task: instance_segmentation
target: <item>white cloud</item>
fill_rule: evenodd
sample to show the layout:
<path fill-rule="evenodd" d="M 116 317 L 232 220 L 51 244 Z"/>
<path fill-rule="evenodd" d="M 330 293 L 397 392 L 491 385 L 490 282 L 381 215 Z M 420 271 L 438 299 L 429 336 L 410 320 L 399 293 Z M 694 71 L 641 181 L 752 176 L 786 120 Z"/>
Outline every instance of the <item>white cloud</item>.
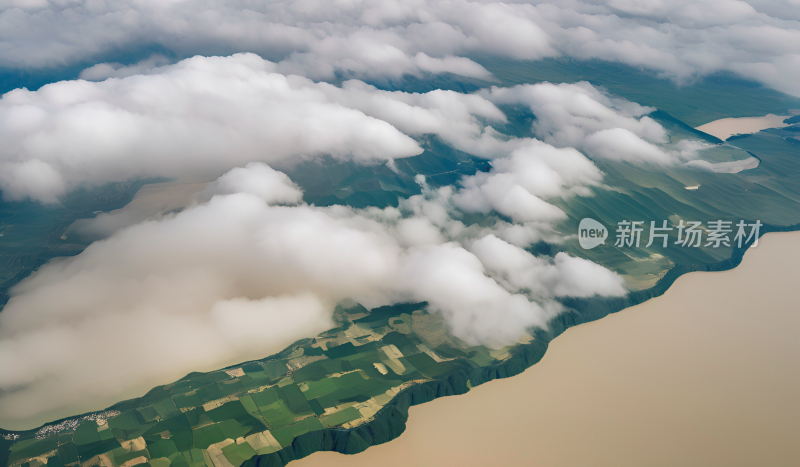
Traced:
<path fill-rule="evenodd" d="M 524 329 L 536 326 L 543 327 L 550 316 L 541 305 L 521 294 L 512 293 L 484 274 L 484 267 L 478 258 L 463 248 L 452 243 L 441 245 L 432 245 L 411 251 L 400 275 L 401 284 L 410 290 L 414 298 L 428 301 L 430 308 L 443 314 L 453 334 L 472 344 L 484 344 L 497 347 L 514 342 Z"/>
<path fill-rule="evenodd" d="M 150 176 L 214 178 L 233 167 L 256 161 L 273 163 L 327 155 L 367 164 L 420 154 L 422 150 L 409 135 L 437 134 L 456 147 L 469 148 L 469 141 L 481 136 L 484 129 L 476 117 L 503 121 L 506 117 L 492 104 L 481 97 L 446 91 L 434 91 L 424 94 L 380 91 L 361 82 L 351 81 L 340 87 L 274 72 L 275 65 L 250 53 L 228 57 L 195 57 L 139 75 L 99 82 L 67 81 L 50 84 L 34 92 L 20 88 L 0 98 L 0 174 L 0 188 L 7 199 L 32 198 L 47 202 L 82 184 L 98 184 Z"/>
<path fill-rule="evenodd" d="M 255 301 L 240 297 L 216 302 L 210 309 L 211 321 L 230 345 L 240 351 L 250 351 L 254 348 L 264 347 L 264 341 L 272 343 L 286 341 L 288 336 L 305 336 L 313 327 L 333 326 L 329 307 L 313 294 L 304 295 L 267 297 Z"/>
<path fill-rule="evenodd" d="M 606 159 L 621 161 L 644 161 L 657 164 L 668 164 L 672 161 L 669 155 L 655 145 L 646 141 L 629 130 L 622 128 L 613 128 L 601 130 L 586 137 L 583 145 L 589 154 Z"/>
<path fill-rule="evenodd" d="M 454 148 L 477 155 L 490 156 L 498 151 L 486 150 L 475 146 L 476 141 L 484 136 L 492 141 L 486 144 L 499 145 L 491 131 L 487 134 L 486 123 L 504 123 L 508 118 L 491 102 L 483 96 L 444 90 L 435 90 L 424 93 L 410 93 L 383 91 L 357 80 L 343 82 L 341 87 L 321 83 L 318 88 L 327 95 L 329 99 L 389 123 L 407 135 L 420 136 L 431 134 L 437 135 Z M 479 121 L 476 117 L 480 117 L 484 122 Z"/>
<path fill-rule="evenodd" d="M 546 198 L 563 198 L 575 193 L 588 194 L 585 187 L 599 185 L 602 175 L 595 165 L 579 152 L 571 148 L 557 148 L 535 140 L 528 140 L 527 145 L 515 150 L 509 157 L 493 160 L 493 170 L 488 173 L 480 173 L 462 180 L 463 189 L 454 196 L 455 205 L 463 211 L 487 213 L 491 211 L 495 211 L 518 222 L 525 222 L 538 220 L 555 221 L 566 217 L 562 210 L 544 200 Z"/>
<path fill-rule="evenodd" d="M 501 346 L 514 341 L 531 326 L 541 326 L 562 309 L 553 296 L 624 295 L 619 276 L 596 264 L 559 254 L 551 263 L 497 238 L 506 234 L 507 224 L 498 221 L 497 229 L 462 224 L 452 199 L 460 191 L 448 186 L 403 200 L 398 208 L 356 210 L 342 206 L 320 208 L 301 203 L 299 190 L 288 177 L 260 163 L 229 171 L 196 197 L 199 203 L 179 213 L 131 226 L 93 244 L 76 257 L 49 263 L 15 287 L 0 317 L 0 405 L 3 426 L 41 422 L 46 419 L 107 406 L 123 394 L 132 395 L 192 372 L 268 355 L 298 338 L 310 336 L 331 326 L 330 315 L 335 304 L 350 298 L 371 307 L 405 301 L 428 301 L 433 312 L 441 312 L 453 333 L 471 343 Z M 575 176 L 570 163 L 554 164 L 549 174 L 563 181 Z M 558 181 L 545 190 L 567 196 L 575 186 Z M 498 159 L 507 174 L 516 168 L 524 172 L 531 165 Z M 550 225 L 546 212 L 522 228 Z M 537 159 L 536 150 L 518 152 L 512 157 Z M 539 143 L 541 150 L 551 149 L 553 157 L 567 152 Z M 519 261 L 497 262 L 501 255 L 523 258 Z"/>
<path fill-rule="evenodd" d="M 169 59 L 159 54 L 155 54 L 150 57 L 134 64 L 125 66 L 119 63 L 100 63 L 84 70 L 79 74 L 79 78 L 90 81 L 101 81 L 110 78 L 122 78 L 139 74 L 143 74 L 152 69 L 167 65 L 171 63 Z"/>
<path fill-rule="evenodd" d="M 701 142 L 686 140 L 670 143 L 666 130 L 655 120 L 646 115 L 654 110 L 612 95 L 586 82 L 572 84 L 541 83 L 533 85 L 520 85 L 508 88 L 491 87 L 478 93 L 496 104 L 519 105 L 528 107 L 536 117 L 532 125 L 533 133 L 545 142 L 557 147 L 577 148 L 592 158 L 620 161 L 643 162 L 659 165 L 677 164 L 697 157 L 697 151 L 705 147 Z"/>
<path fill-rule="evenodd" d="M 291 181 L 287 175 L 274 169 L 263 163 L 251 163 L 242 168 L 235 168 L 226 173 L 210 184 L 201 192 L 196 195 L 195 201 L 208 201 L 216 195 L 224 195 L 238 193 L 249 193 L 257 196 L 269 204 L 282 204 L 293 205 L 301 202 L 303 194 L 299 187 Z"/>
<path fill-rule="evenodd" d="M 536 198 L 559 195 L 571 186 L 596 184 L 599 175 L 592 165 L 572 149 L 553 154 L 553 148 L 529 138 L 508 138 L 490 126 L 508 121 L 496 104 L 527 105 L 536 115 L 532 130 L 549 145 L 578 148 L 592 157 L 664 163 L 691 158 L 691 152 L 662 148 L 667 132 L 646 115 L 651 109 L 607 94 L 586 83 L 553 85 L 549 83 L 490 89 L 473 95 L 441 90 L 419 93 L 383 91 L 358 80 L 345 81 L 339 86 L 275 72 L 276 65 L 249 53 L 226 57 L 195 57 L 139 75 L 96 82 L 79 80 L 54 83 L 34 92 L 22 89 L 9 92 L 0 99 L 0 175 L 0 189 L 6 199 L 31 198 L 50 203 L 79 185 L 94 185 L 146 177 L 188 177 L 212 179 L 230 169 L 250 162 L 285 163 L 326 155 L 367 164 L 415 155 L 422 151 L 415 139 L 434 134 L 453 148 L 481 157 L 503 158 L 519 150 L 533 150 L 537 157 L 509 160 L 534 165 L 512 169 L 526 180 L 518 180 L 527 191 L 515 190 L 497 175 L 483 185 L 482 206 L 474 205 L 473 211 L 495 210 L 522 222 L 527 215 L 538 216 L 546 210 L 557 217 L 556 211 Z M 563 169 L 554 177 L 554 166 L 573 165 L 574 175 Z"/>
<path fill-rule="evenodd" d="M 621 295 L 625 293 L 624 279 L 616 274 L 609 274 L 605 268 L 585 259 L 573 257 L 561 252 L 557 254 L 552 261 L 535 256 L 490 234 L 474 242 L 470 249 L 481 261 L 492 277 L 504 284 L 506 289 L 517 292 L 526 291 L 533 296 L 543 298 L 568 296 L 585 297 L 596 295 Z"/>
<path fill-rule="evenodd" d="M 0 377 L 0 411 L 5 421 L 28 417 L 58 408 L 73 413 L 114 403 L 122 388 L 139 392 L 197 370 L 210 370 L 223 365 L 269 355 L 297 339 L 310 336 L 333 326 L 329 316 L 337 300 L 368 292 L 392 280 L 399 248 L 377 225 L 365 219 L 338 218 L 336 210 L 318 210 L 307 207 L 270 207 L 255 195 L 242 193 L 218 197 L 176 216 L 133 226 L 89 247 L 78 257 L 45 267 L 18 286 L 0 316 L 0 365 L 5 369 Z M 275 311 L 280 305 L 288 305 L 280 314 Z"/>
<path fill-rule="evenodd" d="M 768 1 L 690 0 L 641 2 L 624 0 L 510 2 L 451 0 L 420 1 L 370 0 L 355 2 L 323 2 L 315 0 L 293 0 L 255 3 L 245 0 L 190 0 L 178 2 L 125 0 L 116 2 L 27 0 L 4 2 L 0 8 L 0 66 L 16 68 L 67 66 L 102 58 L 111 53 L 136 49 L 157 44 L 182 57 L 250 52 L 278 61 L 281 73 L 299 73 L 315 79 L 332 79 L 337 76 L 382 80 L 429 73 L 447 72 L 486 78 L 486 72 L 468 57 L 484 55 L 530 60 L 559 56 L 583 59 L 604 59 L 652 69 L 683 82 L 717 71 L 731 71 L 789 93 L 800 96 L 800 86 L 794 78 L 800 56 L 800 5 L 793 1 Z M 90 72 L 112 75 L 119 67 L 107 65 Z"/>
<path fill-rule="evenodd" d="M 0 185 L 3 189 L 4 194 L 9 193 L 8 197 L 13 198 L 15 193 L 24 193 L 28 196 L 46 203 L 52 203 L 57 202 L 59 196 L 63 194 L 66 189 L 65 184 L 60 174 L 50 165 L 38 159 L 31 159 L 15 164 L 3 165 L 0 174 Z"/>

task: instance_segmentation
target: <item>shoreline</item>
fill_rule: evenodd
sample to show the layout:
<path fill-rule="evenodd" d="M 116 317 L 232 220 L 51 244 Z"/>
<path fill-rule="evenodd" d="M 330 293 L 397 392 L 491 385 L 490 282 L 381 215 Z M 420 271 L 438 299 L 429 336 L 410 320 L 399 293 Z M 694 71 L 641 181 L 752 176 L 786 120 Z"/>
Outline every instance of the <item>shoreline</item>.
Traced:
<path fill-rule="evenodd" d="M 483 465 L 492 462 L 510 466 L 539 465 L 657 466 L 684 465 L 797 465 L 800 461 L 800 450 L 793 441 L 800 433 L 800 403 L 795 396 L 800 387 L 800 374 L 792 370 L 800 360 L 800 344 L 794 337 L 800 329 L 800 318 L 793 306 L 800 298 L 800 291 L 794 291 L 793 264 L 800 260 L 800 232 L 771 235 L 748 256 L 742 267 L 715 274 L 685 275 L 665 295 L 594 323 L 576 327 L 552 347 L 543 360 L 518 377 L 481 387 L 463 398 L 448 398 L 414 410 L 408 432 L 397 441 L 351 458 L 322 452 L 292 465 L 300 467 L 374 465 L 379 460 L 389 467 L 404 465 Z M 787 296 L 791 298 L 770 302 L 770 298 Z"/>
<path fill-rule="evenodd" d="M 551 341 L 567 330 L 577 325 L 595 321 L 606 316 L 645 302 L 666 292 L 676 280 L 687 272 L 702 271 L 726 271 L 736 267 L 749 247 L 749 243 L 742 249 L 734 249 L 731 258 L 716 263 L 673 267 L 651 288 L 630 293 L 624 297 L 563 300 L 564 304 L 573 311 L 558 315 L 549 323 L 550 331 L 537 330 L 534 341 L 516 348 L 511 358 L 490 367 L 476 368 L 469 372 L 462 370 L 443 375 L 434 380 L 412 386 L 402 391 L 367 423 L 351 429 L 329 428 L 300 435 L 288 446 L 274 453 L 254 457 L 244 462 L 243 467 L 283 466 L 293 461 L 321 451 L 332 451 L 348 454 L 360 453 L 371 446 L 382 444 L 399 437 L 405 430 L 410 407 L 451 395 L 465 394 L 475 387 L 496 379 L 504 379 L 521 374 L 543 358 Z M 800 231 L 800 224 L 789 226 L 774 226 L 765 224 L 762 229 L 761 236 L 771 232 Z M 123 401 L 105 409 L 112 410 L 126 405 L 129 401 Z M 7 448 L 0 437 L 0 449 Z M 62 420 L 57 420 L 44 425 L 57 423 Z M 8 431 L 0 429 L 0 435 Z"/>
<path fill-rule="evenodd" d="M 397 438 L 405 431 L 410 407 L 447 396 L 465 394 L 473 388 L 496 379 L 506 379 L 520 374 L 540 361 L 544 356 L 551 341 L 572 327 L 591 322 L 663 295 L 677 279 L 690 272 L 703 271 L 714 272 L 731 270 L 740 264 L 751 244 L 747 244 L 741 249 L 734 249 L 731 258 L 708 265 L 675 266 L 651 288 L 630 293 L 624 297 L 601 299 L 579 299 L 565 300 L 564 304 L 575 312 L 558 315 L 550 323 L 550 332 L 537 332 L 537 339 L 530 344 L 520 346 L 517 351 L 510 359 L 476 374 L 448 374 L 437 380 L 413 386 L 403 391 L 368 423 L 349 430 L 333 429 L 312 432 L 299 436 L 288 446 L 274 453 L 249 459 L 241 467 L 281 467 L 317 452 L 329 451 L 346 454 L 360 453 L 372 446 L 381 445 Z M 764 225 L 760 237 L 772 232 L 794 232 L 800 230 L 800 224 L 788 226 Z"/>

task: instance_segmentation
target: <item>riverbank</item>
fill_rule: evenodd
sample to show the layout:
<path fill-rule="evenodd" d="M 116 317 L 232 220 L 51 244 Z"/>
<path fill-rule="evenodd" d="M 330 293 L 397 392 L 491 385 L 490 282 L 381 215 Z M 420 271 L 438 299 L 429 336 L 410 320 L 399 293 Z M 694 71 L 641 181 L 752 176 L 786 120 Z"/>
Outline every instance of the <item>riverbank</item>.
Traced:
<path fill-rule="evenodd" d="M 733 271 L 685 274 L 662 296 L 597 321 L 572 328 L 553 341 L 543 359 L 519 376 L 479 386 L 465 395 L 440 399 L 411 409 L 406 431 L 396 440 L 351 457 L 323 451 L 291 464 L 296 467 L 383 465 L 539 465 L 543 466 L 594 465 L 598 466 L 657 465 L 800 465 L 800 451 L 795 442 L 800 433 L 800 373 L 796 369 L 800 363 L 800 312 L 795 308 L 800 299 L 795 270 L 800 261 L 800 233 L 771 233 L 746 254 L 742 264 Z"/>

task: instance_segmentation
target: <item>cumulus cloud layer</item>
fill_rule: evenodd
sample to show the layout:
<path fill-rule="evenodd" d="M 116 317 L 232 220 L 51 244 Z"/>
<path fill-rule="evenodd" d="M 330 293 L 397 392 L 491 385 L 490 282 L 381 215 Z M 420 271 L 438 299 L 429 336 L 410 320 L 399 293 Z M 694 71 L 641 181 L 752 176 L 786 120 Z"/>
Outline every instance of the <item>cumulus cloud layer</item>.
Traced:
<path fill-rule="evenodd" d="M 79 75 L 80 79 L 92 81 L 101 81 L 110 78 L 122 78 L 143 73 L 158 67 L 170 64 L 170 60 L 162 55 L 158 54 L 154 55 L 146 59 L 131 65 L 123 65 L 119 63 L 100 63 L 84 70 Z"/>
<path fill-rule="evenodd" d="M 571 147 L 580 149 L 592 157 L 622 161 L 644 161 L 656 164 L 669 164 L 675 162 L 680 153 L 670 152 L 656 145 L 666 143 L 666 131 L 661 125 L 646 115 L 656 109 L 641 106 L 635 103 L 606 94 L 586 82 L 572 84 L 558 84 L 544 83 L 536 85 L 521 85 L 510 88 L 493 88 L 481 93 L 493 102 L 508 104 L 519 104 L 527 106 L 537 117 L 533 124 L 534 133 L 544 141 L 559 147 Z"/>
<path fill-rule="evenodd" d="M 479 173 L 462 181 L 463 188 L 454 197 L 455 203 L 462 211 L 487 213 L 495 211 L 519 223 L 535 221 L 555 221 L 567 217 L 560 209 L 543 200 L 547 198 L 565 197 L 571 194 L 588 194 L 586 187 L 599 184 L 602 175 L 595 165 L 574 148 L 557 148 L 534 140 L 516 150 L 508 157 L 495 160 L 493 170 L 488 173 Z"/>
<path fill-rule="evenodd" d="M 663 147 L 665 129 L 645 115 L 653 110 L 606 94 L 587 83 L 553 85 L 548 83 L 486 90 L 474 95 L 441 90 L 419 93 L 382 91 L 359 80 L 347 81 L 338 86 L 276 71 L 277 65 L 250 53 L 225 57 L 196 57 L 129 77 L 93 82 L 78 80 L 53 83 L 33 92 L 21 88 L 0 97 L 0 189 L 7 200 L 29 198 L 52 203 L 66 192 L 82 184 L 94 185 L 140 177 L 188 177 L 212 179 L 230 169 L 254 161 L 273 163 L 327 155 L 366 164 L 415 155 L 423 151 L 415 139 L 434 134 L 450 146 L 474 155 L 490 158 L 503 157 L 532 140 L 502 136 L 491 125 L 504 123 L 507 117 L 496 105 L 527 105 L 538 118 L 531 129 L 542 140 L 557 147 L 576 147 L 592 157 L 663 164 L 675 162 L 676 156 Z M 564 153 L 567 161 L 576 158 Z"/>
<path fill-rule="evenodd" d="M 64 66 L 98 59 L 105 54 L 157 44 L 181 56 L 226 54 L 249 51 L 280 62 L 280 70 L 319 79 L 331 79 L 334 75 L 377 79 L 446 72 L 486 79 L 488 72 L 467 57 L 480 54 L 528 60 L 559 56 L 587 59 L 598 58 L 654 69 L 681 81 L 721 70 L 731 71 L 795 95 L 800 95 L 800 85 L 794 77 L 800 74 L 800 6 L 794 0 L 719 0 L 651 2 L 628 0 L 567 0 L 556 2 L 509 2 L 450 0 L 323 2 L 312 0 L 253 2 L 249 0 L 135 1 L 98 2 L 86 0 L 7 0 L 0 5 L 0 66 L 16 68 Z M 108 63 L 87 74 L 113 76 L 120 66 Z"/>
<path fill-rule="evenodd" d="M 217 179 L 195 195 L 187 210 L 129 226 L 94 244 L 77 257 L 52 262 L 18 285 L 0 316 L 0 423 L 40 421 L 109 405 L 121 396 L 175 379 L 189 372 L 268 355 L 294 340 L 329 328 L 332 308 L 342 300 L 355 300 L 369 307 L 393 303 L 428 301 L 431 311 L 441 313 L 454 334 L 470 343 L 502 347 L 562 311 L 557 297 L 625 294 L 622 278 L 599 265 L 563 254 L 541 259 L 524 250 L 537 240 L 560 241 L 556 226 L 567 217 L 554 200 L 585 195 L 602 183 L 602 173 L 589 157 L 667 165 L 682 159 L 666 146 L 665 129 L 646 115 L 651 109 L 613 97 L 585 83 L 570 85 L 536 84 L 469 94 L 438 90 L 425 93 L 387 92 L 354 79 L 337 86 L 283 73 L 286 63 L 270 62 L 250 53 L 225 57 L 196 57 L 163 67 L 144 65 L 129 77 L 127 70 L 101 82 L 81 80 L 54 83 L 34 92 L 18 89 L 0 98 L 0 188 L 6 198 L 55 202 L 73 187 L 155 176 Z M 423 193 L 401 201 L 399 208 L 317 207 L 303 203 L 301 188 L 267 164 L 325 155 L 362 164 L 383 163 L 422 152 L 418 140 L 429 135 L 467 153 L 492 159 L 491 171 L 463 178 L 458 185 L 432 189 L 418 176 Z M 508 121 L 501 107 L 526 105 L 537 117 L 530 130 L 536 138 L 505 136 L 493 128 Z M 474 212 L 490 216 L 478 225 L 465 222 Z"/>
<path fill-rule="evenodd" d="M 251 54 L 227 57 L 193 58 L 140 75 L 100 82 L 72 81 L 53 83 L 33 93 L 22 88 L 8 93 L 0 99 L 0 136 L 5 142 L 0 151 L 0 188 L 8 199 L 28 197 L 50 202 L 79 184 L 120 181 L 135 177 L 162 176 L 214 177 L 231 168 L 252 161 L 273 162 L 323 154 L 363 162 L 378 161 L 419 154 L 422 150 L 409 135 L 438 134 L 456 146 L 462 146 L 483 130 L 474 116 L 501 120 L 506 117 L 484 98 L 439 90 L 422 95 L 382 92 L 361 82 L 352 82 L 340 87 L 276 73 L 274 64 Z"/>
<path fill-rule="evenodd" d="M 387 123 L 331 101 L 310 80 L 273 73 L 275 65 L 252 54 L 221 58 L 193 58 L 162 69 L 156 73 L 94 83 L 80 80 L 54 83 L 35 92 L 19 89 L 5 94 L 0 101 L 0 136 L 5 142 L 0 150 L 0 189 L 10 198 L 31 197 L 48 201 L 83 182 L 99 183 L 125 180 L 134 177 L 187 175 L 213 178 L 234 166 L 253 161 L 278 161 L 297 156 L 324 154 L 363 161 L 388 159 L 418 154 L 421 150 L 416 142 Z"/>
<path fill-rule="evenodd" d="M 542 144 L 495 161 L 505 168 L 490 172 L 489 179 L 467 177 L 464 188 L 426 189 L 395 208 L 358 210 L 340 206 L 321 208 L 302 203 L 299 189 L 285 175 L 259 163 L 231 170 L 196 196 L 196 204 L 181 213 L 134 225 L 88 247 L 76 257 L 48 264 L 13 289 L 11 299 L 0 316 L 0 409 L 6 423 L 34 419 L 54 410 L 59 416 L 112 404 L 122 392 L 168 381 L 189 372 L 267 355 L 298 339 L 331 327 L 330 315 L 335 304 L 349 298 L 371 306 L 407 301 L 428 301 L 432 311 L 442 313 L 454 334 L 471 343 L 499 346 L 512 342 L 532 326 L 545 327 L 548 319 L 562 309 L 554 297 L 625 294 L 622 277 L 593 263 L 561 254 L 552 259 L 534 257 L 523 249 L 553 217 L 532 210 L 519 227 L 528 230 L 527 242 L 507 233 L 509 224 L 501 219 L 491 228 L 463 224 L 454 200 L 462 193 L 488 183 L 491 178 L 539 164 L 565 180 L 575 177 L 569 164 L 542 153 L 567 151 Z M 576 181 L 553 183 L 540 194 L 567 196 Z"/>

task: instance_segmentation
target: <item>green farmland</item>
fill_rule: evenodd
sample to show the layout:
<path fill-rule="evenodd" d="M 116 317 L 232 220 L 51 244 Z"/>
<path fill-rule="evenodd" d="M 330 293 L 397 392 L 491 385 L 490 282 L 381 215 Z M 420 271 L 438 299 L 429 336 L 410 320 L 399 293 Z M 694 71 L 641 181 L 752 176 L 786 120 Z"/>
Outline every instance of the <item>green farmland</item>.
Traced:
<path fill-rule="evenodd" d="M 471 347 L 453 337 L 440 338 L 445 324 L 438 315 L 431 320 L 423 304 L 386 307 L 369 312 L 360 305 L 350 309 L 338 308 L 335 316 L 342 326 L 314 338 L 298 342 L 276 356 L 209 373 L 194 373 L 175 383 L 154 389 L 142 398 L 123 402 L 99 414 L 67 420 L 25 433 L 8 449 L 5 464 L 25 467 L 91 465 L 126 467 L 138 465 L 163 466 L 238 466 L 254 456 L 270 454 L 288 446 L 301 435 L 330 428 L 348 429 L 361 425 L 371 419 L 404 389 L 458 369 L 472 370 L 497 361 L 486 347 Z M 425 316 L 426 332 L 413 334 L 408 327 Z M 464 355 L 455 359 L 444 356 L 454 354 Z M 433 341 L 428 334 L 439 336 Z"/>

